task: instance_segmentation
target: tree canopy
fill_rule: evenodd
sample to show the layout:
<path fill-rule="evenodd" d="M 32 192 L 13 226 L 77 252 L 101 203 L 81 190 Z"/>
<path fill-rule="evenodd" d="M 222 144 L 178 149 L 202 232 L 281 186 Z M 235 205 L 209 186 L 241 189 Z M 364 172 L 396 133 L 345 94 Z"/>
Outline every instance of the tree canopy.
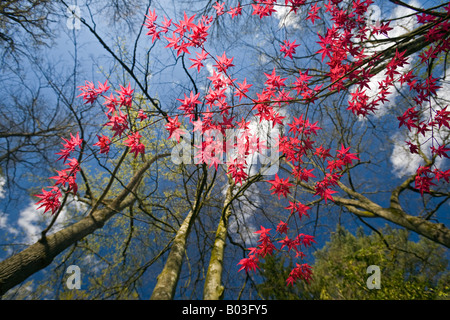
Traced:
<path fill-rule="evenodd" d="M 449 160 L 450 124 L 448 68 L 450 2 L 333 0 L 179 1 L 86 1 L 75 5 L 62 1 L 7 1 L 0 5 L 1 85 L 0 162 L 2 252 L 0 264 L 0 293 L 4 298 L 39 299 L 209 299 L 448 299 L 448 265 L 444 257 L 450 245 L 449 214 Z M 381 269 L 381 289 L 368 289 L 366 269 L 371 265 Z M 70 265 L 80 272 L 78 280 L 67 274 Z M 83 279 L 76 289 L 67 283 Z"/>

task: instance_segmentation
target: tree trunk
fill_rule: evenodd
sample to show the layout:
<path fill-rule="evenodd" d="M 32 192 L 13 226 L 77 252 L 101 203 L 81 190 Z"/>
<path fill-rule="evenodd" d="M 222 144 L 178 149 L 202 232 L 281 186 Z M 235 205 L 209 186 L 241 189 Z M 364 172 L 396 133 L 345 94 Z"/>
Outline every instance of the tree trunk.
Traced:
<path fill-rule="evenodd" d="M 102 227 L 104 224 L 116 211 L 106 209 L 102 209 L 94 214 L 84 218 L 80 221 L 52 235 L 47 236 L 19 253 L 1 262 L 0 263 L 0 295 L 2 295 L 10 289 L 23 281 L 35 273 L 49 265 L 57 255 L 73 244 Z"/>
<path fill-rule="evenodd" d="M 6 259 L 0 263 L 0 296 L 35 273 L 41 270 L 50 264 L 56 256 L 75 243 L 103 226 L 107 220 L 111 218 L 116 213 L 131 205 L 135 200 L 134 193 L 142 179 L 144 173 L 155 160 L 171 154 L 163 154 L 154 157 L 150 160 L 146 161 L 142 167 L 137 171 L 128 184 L 109 206 L 102 209 L 94 210 L 87 216 L 78 222 L 51 235 L 45 236 L 40 240 L 19 253 Z"/>
<path fill-rule="evenodd" d="M 149 300 L 172 300 L 174 296 L 180 274 L 186 248 L 186 243 L 192 226 L 204 201 L 211 190 L 204 192 L 207 180 L 207 171 L 205 166 L 203 166 L 204 173 L 203 174 L 202 180 L 196 192 L 196 198 L 192 208 L 184 220 L 177 233 L 173 242 L 169 255 L 162 271 L 157 278 L 157 283 Z"/>
<path fill-rule="evenodd" d="M 169 255 L 162 271 L 157 278 L 157 283 L 149 300 L 171 300 L 173 299 L 181 270 L 183 260 L 186 247 L 186 242 L 192 225 L 195 219 L 193 210 L 191 210 L 184 220 L 175 237 Z"/>
<path fill-rule="evenodd" d="M 224 287 L 221 285 L 223 266 L 223 262 L 228 226 L 228 222 L 231 212 L 231 202 L 233 198 L 233 194 L 234 184 L 230 178 L 226 196 L 224 206 L 219 224 L 216 233 L 215 241 L 211 253 L 210 261 L 205 281 L 204 290 L 204 300 L 218 300 L 223 298 Z"/>

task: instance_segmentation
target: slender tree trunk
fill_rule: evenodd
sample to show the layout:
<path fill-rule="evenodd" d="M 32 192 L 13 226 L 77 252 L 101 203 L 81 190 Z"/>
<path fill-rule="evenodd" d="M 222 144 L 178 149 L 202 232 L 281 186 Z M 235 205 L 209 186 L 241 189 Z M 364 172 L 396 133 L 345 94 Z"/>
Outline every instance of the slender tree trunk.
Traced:
<path fill-rule="evenodd" d="M 196 191 L 196 198 L 192 208 L 184 220 L 178 231 L 172 244 L 170 252 L 163 269 L 157 278 L 157 282 L 150 298 L 150 300 L 172 300 L 174 297 L 185 253 L 187 241 L 191 228 L 206 197 L 208 197 L 209 191 L 204 192 L 207 179 L 207 171 L 205 166 L 203 166 L 204 173 L 200 184 Z"/>
<path fill-rule="evenodd" d="M 226 244 L 226 240 L 228 228 L 228 222 L 231 212 L 231 202 L 233 198 L 233 193 L 234 185 L 233 181 L 229 178 L 229 184 L 226 195 L 224 206 L 219 224 L 216 233 L 215 241 L 211 253 L 210 261 L 205 281 L 204 290 L 204 300 L 218 300 L 223 298 L 224 287 L 221 285 L 222 277 L 224 253 Z"/>
<path fill-rule="evenodd" d="M 160 158 L 171 155 L 169 154 L 163 154 L 154 157 L 144 163 L 141 167 L 135 174 L 127 185 L 108 207 L 92 211 L 90 214 L 78 222 L 51 235 L 45 236 L 40 240 L 19 253 L 6 259 L 0 263 L 0 296 L 32 275 L 49 265 L 56 256 L 75 243 L 100 228 L 116 213 L 131 205 L 135 200 L 134 193 L 142 180 L 143 175 L 153 162 Z"/>
<path fill-rule="evenodd" d="M 186 242 L 192 225 L 195 220 L 194 212 L 192 209 L 184 220 L 175 237 L 169 255 L 162 271 L 157 278 L 157 283 L 149 300 L 172 300 L 174 296 L 180 274 L 186 246 Z"/>

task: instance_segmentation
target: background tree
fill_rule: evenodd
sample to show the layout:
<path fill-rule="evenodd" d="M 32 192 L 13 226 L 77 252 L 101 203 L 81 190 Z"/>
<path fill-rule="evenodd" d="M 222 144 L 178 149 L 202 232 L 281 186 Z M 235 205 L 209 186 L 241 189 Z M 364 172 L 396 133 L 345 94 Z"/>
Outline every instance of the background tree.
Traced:
<path fill-rule="evenodd" d="M 386 227 L 376 232 L 365 235 L 361 227 L 355 235 L 342 228 L 338 228 L 326 245 L 314 253 L 315 259 L 314 267 L 315 273 L 310 285 L 300 284 L 292 288 L 286 289 L 279 279 L 278 274 L 291 270 L 285 267 L 284 261 L 271 259 L 263 264 L 261 274 L 265 281 L 258 285 L 258 290 L 264 298 L 273 299 L 339 299 L 352 300 L 371 299 L 407 300 L 418 299 L 449 299 L 449 283 L 448 260 L 442 247 L 431 241 L 422 237 L 417 241 L 411 241 L 409 231 L 401 230 Z M 366 281 L 370 274 L 366 272 L 369 265 L 376 265 L 380 267 L 381 273 L 380 289 L 368 289 Z"/>
<path fill-rule="evenodd" d="M 0 42 L 4 50 L 2 60 L 8 55 L 15 53 L 15 51 L 20 51 L 29 46 L 39 46 L 44 44 L 48 44 L 54 34 L 54 30 L 52 29 L 51 25 L 55 18 L 54 16 L 55 12 L 53 2 L 44 0 L 40 1 L 12 0 L 14 1 L 2 1 L 0 8 Z"/>

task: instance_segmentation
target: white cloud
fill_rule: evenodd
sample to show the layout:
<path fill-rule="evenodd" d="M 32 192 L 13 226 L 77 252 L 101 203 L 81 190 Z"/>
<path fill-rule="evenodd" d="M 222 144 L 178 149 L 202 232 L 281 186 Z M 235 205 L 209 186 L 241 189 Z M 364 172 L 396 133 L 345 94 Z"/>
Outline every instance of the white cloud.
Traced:
<path fill-rule="evenodd" d="M 5 213 L 0 213 L 0 229 L 2 228 L 6 228 L 7 225 L 8 215 L 4 214 Z"/>
<path fill-rule="evenodd" d="M 277 6 L 276 11 L 274 14 L 275 18 L 279 20 L 278 28 L 290 27 L 294 29 L 301 29 L 300 20 L 299 16 L 292 11 L 290 7 L 284 5 L 284 1 L 278 1 L 279 6 Z M 298 13 L 300 10 L 299 8 Z"/>
<path fill-rule="evenodd" d="M 405 138 L 402 134 L 397 134 L 394 138 L 394 147 L 390 159 L 393 166 L 393 170 L 395 175 L 400 178 L 407 175 L 411 175 L 415 173 L 419 166 L 423 165 L 425 163 L 423 159 L 420 155 L 411 153 L 406 145 L 405 141 L 412 140 L 411 133 Z M 420 148 L 425 155 L 430 159 L 431 157 L 431 151 L 430 149 L 432 145 L 431 133 L 429 131 L 424 137 L 421 133 L 418 137 L 419 139 Z M 445 159 L 438 156 L 435 163 L 436 167 L 442 167 L 442 163 Z M 442 143 L 442 139 L 440 135 L 435 133 L 434 136 L 435 142 Z"/>
<path fill-rule="evenodd" d="M 400 178 L 404 176 L 413 174 L 417 169 L 423 162 L 423 159 L 417 154 L 412 154 L 407 148 L 405 141 L 402 137 L 403 136 L 399 134 L 394 137 L 394 146 L 390 160 L 393 166 L 393 170 L 395 175 Z"/>
<path fill-rule="evenodd" d="M 0 212 L 0 229 L 4 229 L 7 230 L 8 233 L 12 235 L 16 235 L 19 233 L 17 229 L 11 226 L 8 220 L 9 219 L 9 215 L 3 212 Z"/>
<path fill-rule="evenodd" d="M 19 213 L 18 225 L 22 230 L 25 234 L 25 243 L 34 243 L 39 239 L 39 235 L 42 230 L 39 225 L 42 221 L 43 213 L 43 209 L 37 209 L 37 206 L 32 203 Z"/>
<path fill-rule="evenodd" d="M 108 267 L 108 265 L 97 257 L 92 254 L 88 254 L 84 256 L 80 262 L 80 267 L 83 268 L 82 266 L 90 267 L 89 268 L 90 272 L 96 273 L 100 273 L 100 272 Z"/>
<path fill-rule="evenodd" d="M 0 199 L 3 199 L 5 196 L 5 192 L 6 192 L 4 187 L 6 183 L 6 179 L 4 177 L 0 176 Z"/>
<path fill-rule="evenodd" d="M 49 224 L 54 217 L 48 212 L 44 214 L 44 208 L 38 209 L 38 207 L 35 203 L 31 202 L 28 206 L 19 213 L 19 217 L 17 223 L 19 227 L 24 234 L 24 242 L 29 243 L 35 243 L 40 237 L 41 233 Z M 77 212 L 82 212 L 86 211 L 86 205 L 72 197 L 69 197 L 66 206 L 61 211 L 55 223 L 52 227 L 48 234 L 52 234 L 64 228 L 69 219 L 70 219 L 67 208 L 69 208 Z"/>
<path fill-rule="evenodd" d="M 389 33 L 389 38 L 395 38 L 412 31 L 416 24 L 416 17 L 413 15 L 414 11 L 410 9 L 400 6 L 393 10 L 391 16 L 383 16 L 383 13 L 379 12 L 381 20 L 392 20 L 389 26 L 393 28 Z M 386 78 L 386 73 L 384 71 L 373 76 L 368 84 L 371 89 L 364 88 L 370 99 L 375 98 L 379 91 L 379 83 Z M 374 117 L 380 117 L 384 115 L 389 107 L 394 101 L 398 93 L 395 89 L 391 89 L 386 97 L 389 101 L 383 103 L 377 106 L 378 108 L 374 113 Z M 380 52 L 388 48 L 391 44 L 377 45 L 376 46 L 367 48 L 365 53 L 369 55 L 378 52 Z M 413 55 L 407 58 L 408 64 L 397 69 L 398 72 L 406 72 L 410 69 L 412 61 L 416 55 Z M 408 4 L 415 7 L 420 7 L 420 3 L 415 0 L 411 0 Z M 385 35 L 377 35 L 374 39 L 381 40 L 387 39 Z M 357 87 L 353 87 L 351 91 L 352 93 Z M 398 82 L 394 82 L 394 85 L 398 86 Z M 359 120 L 365 120 L 361 116 Z"/>
<path fill-rule="evenodd" d="M 407 136 L 397 133 L 394 137 L 394 147 L 390 159 L 393 166 L 394 173 L 399 177 L 413 174 L 419 166 L 424 164 L 423 160 L 419 155 L 410 153 L 406 145 L 405 141 L 410 141 L 416 144 L 412 133 L 408 132 Z M 436 129 L 432 132 L 428 130 L 425 135 L 419 134 L 418 137 L 418 143 L 423 153 L 429 158 L 431 157 L 431 151 L 430 149 L 432 145 L 437 146 L 437 144 L 442 145 L 445 140 L 449 137 L 450 133 L 448 129 L 442 126 L 440 130 Z M 450 83 L 445 81 L 437 92 L 437 101 L 433 99 L 430 106 L 432 110 L 440 110 L 442 106 L 446 106 L 444 99 L 448 99 L 450 92 Z M 437 157 L 435 165 L 442 168 L 444 158 Z M 421 120 L 428 122 L 430 119 L 430 113 L 425 111 Z M 447 68 L 446 74 L 450 74 L 450 68 Z"/>

